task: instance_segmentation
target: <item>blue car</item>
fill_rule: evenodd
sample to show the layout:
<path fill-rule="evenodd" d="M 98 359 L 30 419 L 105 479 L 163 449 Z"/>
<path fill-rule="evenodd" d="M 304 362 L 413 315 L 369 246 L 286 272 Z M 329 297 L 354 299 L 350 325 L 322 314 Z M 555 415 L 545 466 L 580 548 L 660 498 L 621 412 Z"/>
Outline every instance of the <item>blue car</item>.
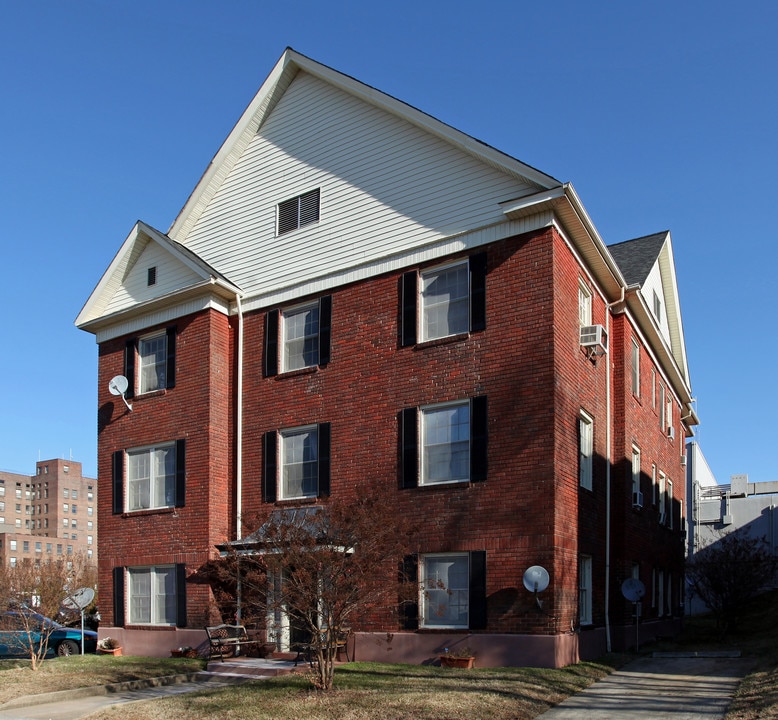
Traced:
<path fill-rule="evenodd" d="M 47 654 L 54 653 L 58 656 L 69 656 L 81 653 L 82 632 L 80 628 L 71 628 L 36 613 L 25 613 L 24 617 L 18 611 L 9 611 L 0 615 L 0 656 L 9 656 L 16 657 L 29 655 L 29 642 L 27 630 L 29 628 L 33 641 L 38 644 L 41 640 L 41 634 L 49 633 L 48 648 Z M 84 653 L 96 653 L 97 639 L 97 631 L 84 629 Z"/>

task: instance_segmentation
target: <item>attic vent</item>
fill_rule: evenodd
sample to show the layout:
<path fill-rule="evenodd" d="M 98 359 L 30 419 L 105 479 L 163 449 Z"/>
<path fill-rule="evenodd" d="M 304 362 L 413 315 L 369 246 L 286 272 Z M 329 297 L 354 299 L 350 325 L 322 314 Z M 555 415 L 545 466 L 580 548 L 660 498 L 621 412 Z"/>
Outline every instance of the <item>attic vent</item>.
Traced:
<path fill-rule="evenodd" d="M 282 202 L 278 204 L 277 223 L 277 235 L 281 235 L 307 225 L 318 222 L 319 216 L 320 190 L 316 189 Z"/>
<path fill-rule="evenodd" d="M 156 273 L 157 269 L 156 266 L 148 267 L 147 276 L 147 285 L 152 286 L 156 284 Z"/>

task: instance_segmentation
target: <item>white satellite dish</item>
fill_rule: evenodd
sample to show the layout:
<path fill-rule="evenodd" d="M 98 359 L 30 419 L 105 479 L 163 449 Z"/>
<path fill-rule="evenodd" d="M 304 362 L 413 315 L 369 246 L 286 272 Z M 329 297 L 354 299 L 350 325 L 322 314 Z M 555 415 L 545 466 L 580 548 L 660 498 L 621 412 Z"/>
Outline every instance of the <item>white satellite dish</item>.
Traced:
<path fill-rule="evenodd" d="M 629 577 L 622 584 L 621 589 L 623 596 L 628 600 L 632 602 L 639 602 L 645 595 L 645 584 L 639 579 Z"/>
<path fill-rule="evenodd" d="M 132 406 L 127 401 L 125 395 L 129 385 L 128 380 L 124 375 L 118 375 L 113 377 L 109 383 L 109 392 L 114 395 L 121 396 L 125 404 L 130 411 L 132 411 Z"/>
<path fill-rule="evenodd" d="M 90 605 L 90 603 L 94 600 L 95 594 L 94 589 L 86 587 L 77 590 L 66 598 L 61 604 L 66 608 L 72 610 L 82 610 Z"/>
<path fill-rule="evenodd" d="M 532 566 L 525 571 L 523 578 L 524 587 L 529 591 L 535 593 L 544 591 L 548 587 L 550 580 L 548 572 L 542 566 Z"/>

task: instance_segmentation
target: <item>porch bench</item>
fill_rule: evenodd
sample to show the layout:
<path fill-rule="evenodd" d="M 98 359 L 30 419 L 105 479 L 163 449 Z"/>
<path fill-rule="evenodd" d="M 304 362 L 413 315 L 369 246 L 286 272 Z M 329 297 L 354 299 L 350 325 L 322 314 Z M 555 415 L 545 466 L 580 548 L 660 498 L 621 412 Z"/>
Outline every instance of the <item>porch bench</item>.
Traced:
<path fill-rule="evenodd" d="M 251 646 L 255 647 L 261 643 L 261 641 L 249 637 L 245 626 L 241 625 L 220 624 L 216 626 L 206 626 L 205 629 L 208 637 L 209 645 L 209 659 L 218 656 L 224 662 L 224 655 L 226 651 L 234 655 L 238 654 L 242 646 Z"/>

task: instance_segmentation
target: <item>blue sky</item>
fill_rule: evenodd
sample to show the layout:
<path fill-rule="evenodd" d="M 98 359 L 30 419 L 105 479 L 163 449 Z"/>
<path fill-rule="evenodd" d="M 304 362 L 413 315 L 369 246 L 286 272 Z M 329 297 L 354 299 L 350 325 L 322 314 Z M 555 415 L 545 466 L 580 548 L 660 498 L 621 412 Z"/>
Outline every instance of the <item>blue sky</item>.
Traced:
<path fill-rule="evenodd" d="M 287 45 L 406 102 L 563 181 L 572 181 L 607 244 L 667 229 L 672 232 L 693 392 L 698 401 L 700 445 L 720 483 L 734 473 L 748 473 L 752 481 L 778 480 L 774 455 L 778 341 L 774 286 L 778 249 L 768 216 L 778 158 L 777 4 L 769 2 L 617 2 L 489 0 L 459 3 L 418 0 L 272 3 L 246 0 L 69 0 L 0 0 L 0 266 L 3 270 L 5 351 L 0 354 L 0 469 L 32 475 L 36 460 L 67 456 L 83 463 L 86 475 L 96 475 L 97 347 L 92 336 L 74 328 L 74 319 L 138 218 L 165 232 L 224 139 Z"/>

